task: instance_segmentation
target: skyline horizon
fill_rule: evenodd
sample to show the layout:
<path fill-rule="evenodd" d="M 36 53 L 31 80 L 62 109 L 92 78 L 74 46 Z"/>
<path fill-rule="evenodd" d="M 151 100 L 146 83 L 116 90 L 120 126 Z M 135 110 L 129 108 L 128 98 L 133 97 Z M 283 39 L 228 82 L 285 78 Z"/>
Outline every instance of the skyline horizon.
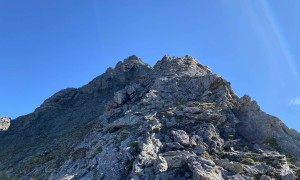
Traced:
<path fill-rule="evenodd" d="M 168 57 L 183 58 L 187 56 L 190 56 L 194 58 L 200 64 L 208 67 L 213 73 L 218 75 L 220 76 L 230 83 L 230 85 L 234 93 L 240 98 L 241 98 L 244 96 L 248 96 L 252 99 L 250 100 L 257 102 L 258 106 L 260 107 L 262 111 L 272 116 L 274 116 L 283 122 L 285 121 L 279 117 L 278 117 L 267 112 L 262 108 L 261 107 L 259 102 L 256 101 L 258 100 L 253 99 L 250 94 L 238 94 L 235 90 L 230 81 L 231 80 L 226 79 L 220 74 L 216 72 L 215 72 L 210 68 L 209 64 L 204 64 L 192 55 L 191 54 L 187 54 L 180 56 L 176 56 L 168 54 L 165 54 L 159 59 L 155 62 L 150 64 L 150 63 L 147 62 L 142 58 L 136 54 L 132 54 L 121 60 L 116 60 L 116 62 L 114 66 L 111 66 L 107 67 L 105 71 L 104 71 L 100 74 L 96 76 L 86 83 L 77 87 L 66 87 L 62 89 L 59 90 L 50 96 L 45 98 L 41 104 L 36 107 L 33 111 L 26 114 L 21 115 L 14 117 L 16 118 L 12 118 L 9 116 L 5 116 L 3 117 L 8 117 L 12 119 L 13 120 L 15 120 L 20 117 L 28 115 L 34 112 L 36 108 L 40 107 L 44 102 L 45 101 L 50 98 L 54 95 L 62 90 L 70 88 L 74 88 L 79 89 L 88 84 L 94 79 L 104 74 L 107 70 L 107 69 L 111 68 L 115 69 L 117 65 L 119 62 L 123 62 L 127 59 L 133 56 L 135 56 L 144 63 L 152 67 L 152 68 L 156 65 L 158 61 L 160 61 L 165 57 L 167 56 Z M 288 126 L 288 128 L 296 130 L 298 132 L 300 132 L 300 130 Z"/>
<path fill-rule="evenodd" d="M 5 115 L 15 117 L 33 112 L 44 100 L 63 88 L 70 87 L 79 87 L 85 84 L 131 54 L 135 54 L 148 64 L 152 65 L 166 54 L 177 56 L 191 55 L 203 64 L 208 65 L 215 73 L 219 74 L 231 83 L 235 92 L 240 96 L 248 94 L 259 103 L 263 110 L 277 117 L 290 127 L 300 131 L 300 63 L 300 35 L 300 12 L 297 7 L 300 7 L 300 2 L 289 0 L 283 2 L 278 0 L 270 1 L 240 1 L 236 2 L 223 0 L 217 1 L 193 0 L 188 2 L 178 1 L 168 1 L 138 2 L 132 0 L 124 1 L 118 0 L 106 2 L 96 1 L 82 1 L 78 0 L 56 1 L 14 0 L 14 1 L 0 1 L 0 20 L 1 26 L 6 28 L 0 28 L 0 61 L 2 77 L 0 75 L 0 116 Z"/>

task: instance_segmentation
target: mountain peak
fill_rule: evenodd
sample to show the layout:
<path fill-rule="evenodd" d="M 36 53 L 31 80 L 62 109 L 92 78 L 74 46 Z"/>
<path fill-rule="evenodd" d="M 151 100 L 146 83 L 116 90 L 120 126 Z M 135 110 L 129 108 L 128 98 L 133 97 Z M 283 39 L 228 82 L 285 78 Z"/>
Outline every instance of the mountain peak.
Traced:
<path fill-rule="evenodd" d="M 116 64 L 115 69 L 115 71 L 127 71 L 131 69 L 133 67 L 138 67 L 136 68 L 143 67 L 150 67 L 150 66 L 142 61 L 141 58 L 140 58 L 135 55 L 132 55 L 122 61 L 120 61 Z"/>
<path fill-rule="evenodd" d="M 141 60 L 138 56 L 134 55 L 133 55 L 129 56 L 129 57 L 124 60 L 126 61 L 141 61 Z"/>
<path fill-rule="evenodd" d="M 97 77 L 88 84 L 80 88 L 67 88 L 55 94 L 45 101 L 43 105 L 31 114 L 17 118 L 6 132 L 0 131 L 0 179 L 144 179 L 211 179 L 215 180 L 230 179 L 285 179 L 290 180 L 300 177 L 300 134 L 294 130 L 289 129 L 281 120 L 262 111 L 257 103 L 248 96 L 238 97 L 234 92 L 228 82 L 191 56 L 177 57 L 165 56 L 152 68 L 134 55 L 118 63 L 114 68 L 110 68 L 103 74 Z M 3 123 L 0 119 L 0 130 Z"/>
<path fill-rule="evenodd" d="M 147 64 L 143 62 L 140 58 L 135 55 L 131 55 L 133 56 L 130 56 L 123 61 L 125 68 L 129 69 L 133 67 L 134 66 L 147 66 L 149 65 L 145 65 Z"/>
<path fill-rule="evenodd" d="M 155 64 L 154 69 L 160 73 L 167 75 L 167 74 L 171 75 L 172 74 L 188 74 L 201 75 L 199 76 L 209 73 L 211 73 L 210 69 L 208 67 L 201 64 L 193 57 L 189 55 L 187 55 L 183 57 L 169 56 L 165 55 L 162 59 Z"/>

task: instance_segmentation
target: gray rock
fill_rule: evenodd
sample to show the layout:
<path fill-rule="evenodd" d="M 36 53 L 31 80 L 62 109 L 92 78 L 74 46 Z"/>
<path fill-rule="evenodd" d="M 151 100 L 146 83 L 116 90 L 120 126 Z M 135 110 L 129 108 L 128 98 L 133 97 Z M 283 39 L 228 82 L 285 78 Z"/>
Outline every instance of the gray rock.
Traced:
<path fill-rule="evenodd" d="M 105 130 L 108 131 L 114 128 L 120 128 L 128 126 L 132 126 L 138 123 L 143 119 L 142 116 L 131 115 L 127 115 L 127 116 L 122 117 L 109 124 L 105 125 Z"/>
<path fill-rule="evenodd" d="M 214 162 L 219 166 L 220 166 L 229 171 L 231 171 L 235 173 L 239 174 L 243 172 L 243 167 L 240 163 L 234 162 L 230 162 L 230 161 L 226 159 L 223 159 L 219 160 L 215 160 Z"/>
<path fill-rule="evenodd" d="M 177 124 L 176 120 L 173 116 L 170 120 L 166 121 L 166 126 L 169 128 Z"/>
<path fill-rule="evenodd" d="M 204 153 L 205 149 L 202 145 L 197 145 L 196 147 L 195 145 L 194 152 L 198 155 L 202 155 Z"/>
<path fill-rule="evenodd" d="M 196 155 L 187 151 L 171 151 L 164 153 L 160 154 L 160 156 L 164 157 L 167 162 L 169 168 L 173 169 L 175 168 L 179 168 L 183 166 L 191 156 L 195 156 Z"/>
<path fill-rule="evenodd" d="M 171 132 L 173 136 L 174 141 L 180 143 L 184 145 L 189 145 L 189 137 L 185 131 L 181 130 L 172 130 Z"/>
<path fill-rule="evenodd" d="M 260 178 L 260 180 L 271 180 L 271 178 L 270 177 L 266 175 L 262 175 Z"/>
<path fill-rule="evenodd" d="M 165 158 L 161 156 L 158 156 L 159 161 L 158 162 L 156 166 L 157 171 L 161 173 L 162 172 L 164 172 L 168 170 L 168 166 L 167 162 Z"/>
<path fill-rule="evenodd" d="M 293 171 L 290 169 L 288 165 L 284 165 L 281 171 L 281 179 L 284 180 L 294 180 L 295 178 Z"/>
<path fill-rule="evenodd" d="M 256 175 L 257 174 L 271 174 L 275 172 L 277 170 L 273 167 L 268 165 L 264 162 L 263 162 L 261 163 L 260 163 L 254 166 L 244 166 L 244 170 L 249 173 L 252 174 Z"/>
<path fill-rule="evenodd" d="M 11 119 L 7 117 L 1 117 L 0 120 L 0 131 L 6 131 L 9 129 L 11 122 L 10 124 Z"/>
<path fill-rule="evenodd" d="M 281 149 L 284 152 L 291 154 L 298 159 L 300 158 L 300 133 L 296 134 L 290 129 L 281 121 L 277 118 L 273 116 L 269 115 L 264 112 L 260 110 L 260 108 L 256 102 L 251 100 L 250 96 L 245 96 L 240 99 L 240 108 L 239 112 L 238 117 L 241 121 L 238 126 L 238 132 L 250 141 L 254 142 L 258 144 L 263 144 L 264 142 L 268 142 L 272 141 L 274 146 L 275 150 Z"/>
<path fill-rule="evenodd" d="M 117 92 L 116 92 L 114 96 L 114 101 L 119 105 L 123 104 L 127 99 L 128 98 L 125 90 L 121 90 Z"/>
<path fill-rule="evenodd" d="M 206 110 L 201 107 L 187 107 L 182 110 L 186 113 L 199 114 L 205 112 L 205 111 Z"/>
<path fill-rule="evenodd" d="M 196 146 L 202 143 L 200 142 L 203 142 L 203 140 L 200 136 L 196 135 L 193 135 L 190 139 L 190 145 L 195 146 Z"/>
<path fill-rule="evenodd" d="M 216 166 L 215 167 L 215 163 L 210 160 L 205 159 L 200 157 L 190 157 L 188 160 L 188 165 L 193 174 L 194 179 L 196 179 L 211 180 L 209 179 L 219 180 L 223 179 L 221 170 Z"/>
<path fill-rule="evenodd" d="M 238 139 L 236 140 L 230 140 L 226 141 L 224 145 L 226 146 L 224 147 L 229 147 L 227 148 L 233 147 L 241 140 Z"/>
<path fill-rule="evenodd" d="M 167 146 L 173 149 L 184 149 L 184 146 L 183 146 L 177 142 L 172 142 L 170 143 L 166 143 L 166 147 Z"/>
<path fill-rule="evenodd" d="M 120 62 L 113 68 L 108 68 L 106 72 L 81 88 L 68 88 L 58 92 L 48 99 L 31 114 L 17 118 L 9 125 L 1 119 L 0 124 L 0 164 L 0 179 L 71 179 L 210 179 L 249 180 L 255 177 L 266 179 L 292 179 L 297 177 L 296 167 L 289 168 L 285 154 L 290 154 L 295 161 L 300 158 L 300 134 L 294 130 L 287 128 L 280 120 L 263 112 L 255 101 L 247 96 L 239 98 L 231 88 L 231 84 L 189 55 L 182 57 L 174 57 L 166 56 L 152 68 L 133 55 Z"/>

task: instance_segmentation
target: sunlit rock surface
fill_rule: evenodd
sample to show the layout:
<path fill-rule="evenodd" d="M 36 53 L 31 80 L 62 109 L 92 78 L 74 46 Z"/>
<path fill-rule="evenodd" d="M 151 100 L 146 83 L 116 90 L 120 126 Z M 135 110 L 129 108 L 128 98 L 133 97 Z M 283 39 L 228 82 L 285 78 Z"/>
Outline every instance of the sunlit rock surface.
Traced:
<path fill-rule="evenodd" d="M 288 128 L 277 118 L 267 114 L 260 109 L 259 105 L 248 96 L 238 97 L 234 92 L 228 82 L 192 57 L 188 55 L 184 57 L 175 57 L 165 56 L 152 67 L 143 62 L 136 56 L 131 56 L 117 64 L 115 68 L 108 68 L 106 72 L 81 88 L 68 88 L 57 93 L 48 99 L 31 114 L 17 118 L 8 130 L 0 133 L 0 179 L 152 179 L 210 179 L 214 180 L 225 179 L 287 179 L 296 179 L 299 175 L 300 145 L 300 134 L 294 130 Z"/>
<path fill-rule="evenodd" d="M 0 131 L 7 131 L 10 125 L 10 123 L 11 119 L 7 117 L 4 117 L 0 118 Z"/>

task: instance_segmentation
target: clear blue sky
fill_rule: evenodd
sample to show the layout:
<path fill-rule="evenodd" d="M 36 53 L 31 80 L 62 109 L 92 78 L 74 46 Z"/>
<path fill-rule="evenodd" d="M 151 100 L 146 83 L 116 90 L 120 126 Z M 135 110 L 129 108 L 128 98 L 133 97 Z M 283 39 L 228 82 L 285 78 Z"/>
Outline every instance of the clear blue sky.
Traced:
<path fill-rule="evenodd" d="M 80 87 L 104 72 L 107 67 L 113 66 L 119 61 L 135 53 L 151 66 L 165 54 L 179 56 L 190 54 L 232 83 L 233 88 L 238 95 L 248 94 L 259 103 L 263 110 L 280 118 L 290 127 L 300 130 L 300 20 L 300 1 L 290 0 L 272 0 L 267 1 L 255 0 L 220 0 L 216 1 L 200 0 L 154 0 L 150 1 L 142 0 L 38 0 L 0 0 L 0 65 L 1 69 L 0 84 L 0 116 L 10 116 L 14 118 L 31 112 L 47 98 L 59 90 L 68 87 Z"/>

